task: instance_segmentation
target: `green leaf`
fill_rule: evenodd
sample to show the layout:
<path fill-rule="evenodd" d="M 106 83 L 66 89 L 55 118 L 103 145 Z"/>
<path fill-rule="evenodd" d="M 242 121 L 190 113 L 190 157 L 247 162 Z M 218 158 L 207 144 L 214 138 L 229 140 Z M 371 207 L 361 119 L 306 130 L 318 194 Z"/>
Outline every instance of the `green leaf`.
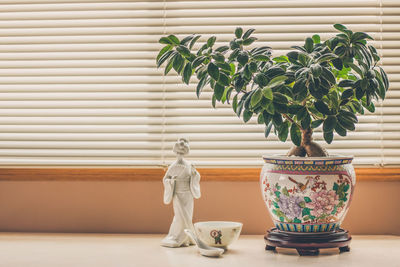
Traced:
<path fill-rule="evenodd" d="M 339 70 L 342 70 L 343 68 L 343 62 L 340 58 L 336 58 L 331 61 L 335 68 Z"/>
<path fill-rule="evenodd" d="M 215 94 L 213 94 L 212 99 L 212 107 L 215 108 L 216 106 L 216 98 Z"/>
<path fill-rule="evenodd" d="M 310 126 L 311 122 L 311 118 L 308 112 L 306 112 L 304 117 L 301 121 L 302 130 L 303 129 L 308 129 Z"/>
<path fill-rule="evenodd" d="M 230 75 L 233 76 L 235 74 L 236 68 L 235 64 L 233 63 L 228 64 L 230 65 Z"/>
<path fill-rule="evenodd" d="M 229 77 L 225 74 L 221 72 L 219 75 L 219 78 L 217 82 L 222 85 L 224 86 L 228 86 L 230 85 L 230 81 Z"/>
<path fill-rule="evenodd" d="M 254 81 L 256 83 L 261 87 L 265 87 L 268 83 L 268 78 L 262 73 L 260 73 L 255 76 Z"/>
<path fill-rule="evenodd" d="M 339 124 L 341 123 L 337 123 L 335 127 L 335 131 L 341 136 L 346 136 L 347 134 L 346 128 L 345 130 L 343 127 Z"/>
<path fill-rule="evenodd" d="M 237 60 L 240 64 L 244 66 L 248 61 L 249 59 L 249 57 L 247 53 L 248 52 L 242 51 L 240 52 L 239 53 L 237 57 Z"/>
<path fill-rule="evenodd" d="M 382 78 L 382 80 L 385 86 L 385 89 L 388 90 L 389 88 L 389 81 L 386 73 L 382 68 L 378 68 L 380 69 L 380 73 Z"/>
<path fill-rule="evenodd" d="M 272 102 L 268 103 L 265 107 L 265 109 L 269 114 L 273 115 L 275 114 L 275 110 L 274 106 Z"/>
<path fill-rule="evenodd" d="M 329 144 L 332 142 L 333 138 L 333 132 L 324 132 L 323 137 L 324 135 L 324 140 Z"/>
<path fill-rule="evenodd" d="M 167 64 L 164 70 L 164 75 L 167 75 L 172 68 L 173 66 L 173 60 L 170 60 Z"/>
<path fill-rule="evenodd" d="M 237 38 L 241 38 L 243 33 L 243 29 L 241 27 L 237 27 L 235 30 L 235 35 Z"/>
<path fill-rule="evenodd" d="M 340 24 L 334 24 L 334 28 L 342 32 L 346 32 L 344 31 L 348 29 L 344 26 L 345 25 Z"/>
<path fill-rule="evenodd" d="M 271 79 L 267 85 L 268 87 L 272 88 L 282 85 L 286 81 L 288 77 L 281 75 L 283 76 L 279 76 L 272 78 L 274 79 Z"/>
<path fill-rule="evenodd" d="M 322 68 L 320 64 L 312 64 L 310 67 L 311 71 L 314 76 L 314 77 L 318 77 L 320 76 L 322 72 Z"/>
<path fill-rule="evenodd" d="M 169 45 L 172 44 L 172 41 L 170 40 L 166 37 L 162 37 L 159 39 L 159 43 L 161 44 L 165 44 Z"/>
<path fill-rule="evenodd" d="M 289 62 L 287 56 L 282 55 L 277 57 L 276 57 L 272 59 L 274 61 L 278 63 L 282 63 L 280 62 L 284 63 Z"/>
<path fill-rule="evenodd" d="M 168 38 L 172 43 L 176 45 L 180 45 L 180 41 L 179 40 L 175 35 L 169 35 Z"/>
<path fill-rule="evenodd" d="M 289 129 L 289 123 L 290 122 L 286 121 L 284 122 L 283 122 L 279 128 L 278 133 L 278 137 L 280 141 L 285 142 L 287 140 Z"/>
<path fill-rule="evenodd" d="M 256 89 L 256 90 L 251 97 L 251 106 L 254 107 L 261 101 L 262 97 L 262 91 L 260 89 Z"/>
<path fill-rule="evenodd" d="M 330 70 L 326 68 L 322 68 L 322 74 L 321 72 L 322 77 L 323 77 L 328 81 L 333 84 L 336 84 L 336 79 L 334 75 Z"/>
<path fill-rule="evenodd" d="M 306 206 L 304 201 L 303 201 L 298 204 L 301 208 L 305 208 Z"/>
<path fill-rule="evenodd" d="M 270 100 L 273 100 L 273 93 L 271 88 L 267 87 L 267 88 L 262 89 L 262 94 L 263 92 L 264 97 Z"/>
<path fill-rule="evenodd" d="M 229 50 L 229 46 L 222 46 L 215 49 L 216 52 L 221 52 L 221 53 L 226 51 Z"/>
<path fill-rule="evenodd" d="M 357 116 L 353 113 L 349 111 L 344 110 L 340 110 L 339 113 L 341 116 L 353 122 L 353 123 L 357 123 L 358 121 L 358 120 Z"/>
<path fill-rule="evenodd" d="M 293 63 L 297 61 L 299 53 L 298 51 L 291 51 L 287 53 L 287 58 L 288 56 L 289 61 Z"/>
<path fill-rule="evenodd" d="M 284 104 L 288 104 L 288 100 L 286 96 L 285 95 L 278 92 L 273 92 L 273 100 L 275 103 Z"/>
<path fill-rule="evenodd" d="M 277 113 L 274 113 L 272 119 L 274 125 L 276 129 L 276 130 L 280 130 L 278 129 L 282 126 L 281 125 L 283 122 L 281 114 Z"/>
<path fill-rule="evenodd" d="M 291 141 L 297 146 L 300 146 L 301 144 L 301 133 L 300 128 L 296 125 L 298 124 L 292 123 L 290 130 Z"/>
<path fill-rule="evenodd" d="M 344 87 L 342 88 L 350 87 L 354 87 L 355 82 L 353 80 L 345 79 L 346 80 L 341 80 L 338 84 L 339 87 Z"/>
<path fill-rule="evenodd" d="M 200 35 L 196 35 L 191 41 L 189 45 L 189 49 L 192 49 L 197 40 L 202 36 Z"/>
<path fill-rule="evenodd" d="M 183 69 L 184 61 L 183 57 L 179 54 L 176 54 L 174 58 L 173 67 L 176 72 L 180 74 L 182 69 Z"/>
<path fill-rule="evenodd" d="M 333 115 L 329 115 L 325 120 L 323 124 L 323 131 L 326 132 L 332 132 L 336 125 L 337 121 L 337 120 L 336 116 Z"/>
<path fill-rule="evenodd" d="M 248 45 L 252 44 L 253 42 L 257 40 L 257 38 L 255 37 L 251 37 L 243 40 L 243 45 L 247 46 Z"/>
<path fill-rule="evenodd" d="M 261 55 L 257 55 L 253 56 L 253 59 L 259 61 L 269 61 L 270 58 L 268 56 L 260 54 Z"/>
<path fill-rule="evenodd" d="M 266 125 L 264 133 L 265 138 L 267 138 L 269 135 L 271 131 L 272 127 L 272 121 L 267 124 L 269 125 Z"/>
<path fill-rule="evenodd" d="M 325 120 L 319 119 L 321 120 L 316 120 L 311 122 L 311 128 L 315 129 L 316 128 L 320 126 L 323 122 Z"/>
<path fill-rule="evenodd" d="M 215 64 L 211 62 L 208 66 L 207 69 L 208 74 L 215 80 L 217 81 L 219 78 L 219 69 Z"/>
<path fill-rule="evenodd" d="M 315 44 L 319 44 L 321 41 L 320 36 L 317 34 L 316 34 L 312 36 L 312 39 Z"/>
<path fill-rule="evenodd" d="M 157 68 L 158 68 L 172 55 L 173 51 L 168 51 L 164 53 L 159 59 L 157 63 Z"/>
<path fill-rule="evenodd" d="M 192 64 L 192 68 L 195 69 L 201 64 L 205 61 L 206 57 L 204 56 L 200 56 L 193 60 Z"/>
<path fill-rule="evenodd" d="M 288 113 L 293 114 L 297 114 L 303 107 L 302 105 L 295 104 L 287 106 L 288 110 Z"/>
<path fill-rule="evenodd" d="M 353 131 L 355 130 L 355 126 L 353 122 L 339 115 L 337 118 L 338 119 L 338 123 L 344 128 L 348 130 Z"/>
<path fill-rule="evenodd" d="M 207 82 L 207 76 L 205 76 L 201 79 L 200 80 L 198 84 L 197 83 L 196 94 L 199 99 L 199 97 L 203 88 L 206 84 Z"/>
<path fill-rule="evenodd" d="M 352 89 L 348 89 L 344 91 L 343 92 L 341 96 L 341 99 L 345 99 L 352 98 L 354 95 L 354 90 Z"/>
<path fill-rule="evenodd" d="M 308 203 L 312 202 L 312 200 L 308 197 L 304 197 L 305 202 Z"/>
<path fill-rule="evenodd" d="M 178 45 L 180 46 L 176 47 L 176 49 L 181 55 L 185 57 L 189 57 L 191 55 L 190 50 L 186 47 L 182 45 Z"/>
<path fill-rule="evenodd" d="M 216 64 L 220 69 L 222 71 L 228 74 L 230 73 L 231 69 L 231 67 L 229 63 L 225 62 L 221 63 L 216 63 Z"/>
<path fill-rule="evenodd" d="M 216 98 L 216 100 L 220 101 L 221 100 L 224 93 L 225 87 L 217 83 L 216 83 L 214 87 L 214 94 Z"/>
<path fill-rule="evenodd" d="M 284 217 L 280 216 L 282 217 L 279 217 L 279 220 L 282 222 L 284 222 Z"/>
<path fill-rule="evenodd" d="M 257 72 L 257 67 L 258 69 L 257 63 L 253 62 L 251 62 L 247 65 L 250 67 L 248 67 L 251 72 L 253 73 Z"/>
<path fill-rule="evenodd" d="M 237 103 L 238 105 L 237 101 L 238 95 L 236 94 L 233 99 L 232 102 L 232 108 L 235 113 L 236 113 L 237 107 Z"/>
<path fill-rule="evenodd" d="M 185 67 L 183 73 L 183 78 L 182 76 L 184 83 L 186 83 L 188 86 L 192 73 L 192 69 L 191 64 L 192 63 L 188 62 Z"/>
<path fill-rule="evenodd" d="M 356 32 L 352 35 L 351 40 L 351 42 L 354 43 L 361 40 L 366 39 L 374 40 L 373 39 L 370 35 L 366 34 L 368 33 L 360 32 Z"/>
<path fill-rule="evenodd" d="M 180 41 L 181 46 L 182 45 L 185 45 L 191 40 L 194 38 L 194 35 L 190 35 L 186 37 Z"/>
<path fill-rule="evenodd" d="M 319 100 L 314 103 L 315 108 L 321 113 L 325 115 L 327 115 L 331 114 L 329 107 L 321 100 Z"/>
<path fill-rule="evenodd" d="M 361 69 L 356 65 L 352 63 L 347 63 L 347 66 L 348 64 L 351 68 L 352 69 L 358 73 L 361 77 L 363 77 L 363 73 Z"/>
<path fill-rule="evenodd" d="M 263 113 L 261 113 L 258 115 L 257 122 L 259 124 L 264 124 L 264 118 Z"/>
<path fill-rule="evenodd" d="M 246 31 L 242 38 L 243 40 L 248 38 L 255 30 L 256 29 L 250 29 Z"/>
<path fill-rule="evenodd" d="M 214 36 L 210 37 L 207 41 L 207 45 L 208 47 L 212 47 L 214 44 L 216 40 L 216 36 Z"/>
<path fill-rule="evenodd" d="M 311 53 L 313 49 L 313 39 L 308 37 L 309 38 L 306 38 L 304 47 L 308 53 Z"/>
<path fill-rule="evenodd" d="M 213 59 L 217 62 L 221 63 L 225 62 L 225 58 L 222 53 L 218 52 L 216 53 L 215 53 L 211 55 Z"/>
<path fill-rule="evenodd" d="M 251 118 L 253 114 L 254 113 L 248 110 L 245 110 L 243 113 L 243 120 L 245 123 L 249 121 Z"/>
<path fill-rule="evenodd" d="M 170 45 L 166 45 L 168 46 L 163 47 L 160 51 L 156 58 L 157 62 L 159 60 L 161 56 L 172 49 L 172 46 Z"/>

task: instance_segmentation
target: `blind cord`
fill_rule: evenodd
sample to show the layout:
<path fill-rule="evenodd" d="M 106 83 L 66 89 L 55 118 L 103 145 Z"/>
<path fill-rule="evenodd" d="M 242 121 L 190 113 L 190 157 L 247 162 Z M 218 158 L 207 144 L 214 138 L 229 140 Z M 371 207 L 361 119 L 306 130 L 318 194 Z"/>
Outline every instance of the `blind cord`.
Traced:
<path fill-rule="evenodd" d="M 162 169 L 167 167 L 165 160 L 165 142 L 166 122 L 166 80 L 165 75 L 163 75 L 162 82 L 162 109 L 161 114 L 162 118 L 161 137 L 161 165 Z M 163 35 L 165 36 L 167 32 L 167 24 L 166 20 L 167 14 L 166 0 L 163 0 Z"/>
<path fill-rule="evenodd" d="M 383 136 L 384 132 L 383 125 L 384 121 L 383 120 L 383 103 L 382 99 L 379 100 L 380 112 L 380 153 L 381 151 L 379 167 L 385 167 L 384 149 L 384 145 Z M 383 15 L 382 0 L 379 0 L 379 13 L 380 33 L 380 44 L 379 48 L 380 52 L 380 60 L 379 64 L 383 67 Z"/>

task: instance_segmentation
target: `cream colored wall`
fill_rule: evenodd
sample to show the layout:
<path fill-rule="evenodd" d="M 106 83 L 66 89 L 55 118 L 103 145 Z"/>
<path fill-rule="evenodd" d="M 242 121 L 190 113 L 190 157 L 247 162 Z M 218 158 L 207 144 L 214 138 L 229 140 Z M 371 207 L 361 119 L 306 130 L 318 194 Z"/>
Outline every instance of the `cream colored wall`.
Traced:
<path fill-rule="evenodd" d="M 69 232 L 166 233 L 173 215 L 171 208 L 162 204 L 162 183 L 146 181 L 128 182 L 16 182 L 2 181 L 0 185 L 0 231 Z M 243 232 L 247 234 L 261 234 L 272 225 L 261 197 L 257 182 L 210 182 L 202 182 L 202 198 L 195 202 L 195 215 L 194 221 L 209 220 L 227 220 L 240 221 L 244 223 Z M 352 205 L 343 226 L 347 228 L 354 234 L 395 234 L 400 235 L 400 182 L 359 182 L 356 186 L 356 190 Z"/>

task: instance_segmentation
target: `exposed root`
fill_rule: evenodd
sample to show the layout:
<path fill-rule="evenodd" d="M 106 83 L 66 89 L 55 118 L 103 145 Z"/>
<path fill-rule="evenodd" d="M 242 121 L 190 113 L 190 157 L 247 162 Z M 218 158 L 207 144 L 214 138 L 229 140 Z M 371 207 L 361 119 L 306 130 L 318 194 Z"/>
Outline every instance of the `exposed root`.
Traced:
<path fill-rule="evenodd" d="M 306 155 L 306 151 L 304 147 L 300 146 L 293 146 L 289 151 L 287 154 L 287 156 L 292 156 L 305 157 Z"/>
<path fill-rule="evenodd" d="M 317 143 L 313 141 L 312 140 L 312 129 L 302 130 L 302 141 L 300 146 L 298 146 L 291 148 L 289 152 L 288 151 L 287 156 L 291 156 L 306 157 L 304 156 L 313 157 L 327 157 L 328 155 L 327 151 L 323 148 Z"/>
<path fill-rule="evenodd" d="M 308 157 L 327 157 L 328 155 L 328 154 L 325 149 L 320 146 L 320 145 L 315 142 L 311 141 L 310 143 L 304 146 L 306 153 Z"/>

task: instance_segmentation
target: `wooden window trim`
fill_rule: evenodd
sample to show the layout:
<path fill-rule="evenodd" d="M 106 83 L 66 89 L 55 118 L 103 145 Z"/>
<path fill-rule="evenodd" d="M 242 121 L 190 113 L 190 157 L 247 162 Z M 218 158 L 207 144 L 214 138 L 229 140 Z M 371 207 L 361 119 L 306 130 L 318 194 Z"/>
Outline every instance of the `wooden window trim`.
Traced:
<path fill-rule="evenodd" d="M 166 169 L 158 168 L 71 168 L 58 168 L 0 168 L 0 181 L 160 181 Z M 260 172 L 260 168 L 199 168 L 203 181 L 258 181 Z M 356 168 L 357 181 L 400 181 L 400 168 Z"/>

